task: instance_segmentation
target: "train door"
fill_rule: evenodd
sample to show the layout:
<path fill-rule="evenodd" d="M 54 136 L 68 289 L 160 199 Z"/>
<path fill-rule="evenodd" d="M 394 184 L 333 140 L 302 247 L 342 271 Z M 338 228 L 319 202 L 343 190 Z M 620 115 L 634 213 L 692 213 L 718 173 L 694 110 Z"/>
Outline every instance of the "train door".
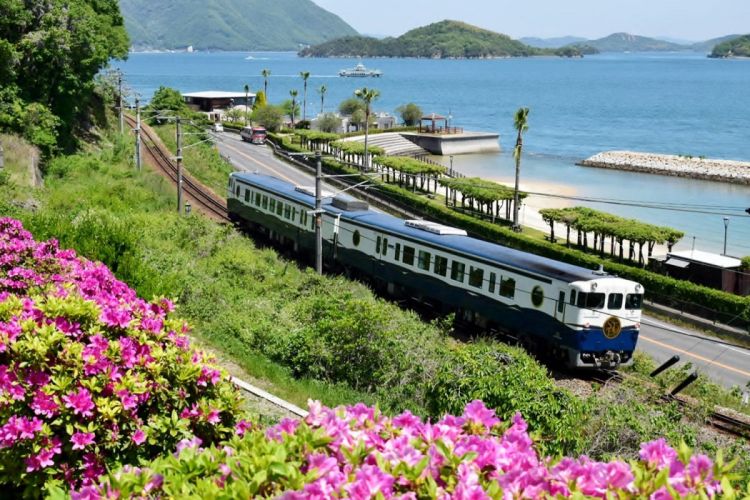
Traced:
<path fill-rule="evenodd" d="M 562 289 L 558 289 L 558 296 L 555 305 L 555 309 L 554 316 L 558 321 L 563 322 L 565 321 L 566 297 L 566 290 Z"/>

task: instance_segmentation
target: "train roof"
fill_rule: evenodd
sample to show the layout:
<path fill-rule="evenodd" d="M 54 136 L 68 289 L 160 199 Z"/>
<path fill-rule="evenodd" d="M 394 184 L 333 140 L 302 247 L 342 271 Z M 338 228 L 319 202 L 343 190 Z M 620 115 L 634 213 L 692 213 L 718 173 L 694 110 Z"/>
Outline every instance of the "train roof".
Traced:
<path fill-rule="evenodd" d="M 333 197 L 323 198 L 322 209 L 334 214 L 341 214 L 342 218 L 387 231 L 409 239 L 423 241 L 433 246 L 443 247 L 456 252 L 520 269 L 542 276 L 567 282 L 584 281 L 605 278 L 600 272 L 569 264 L 471 237 L 452 234 L 437 234 L 417 228 L 407 226 L 404 220 L 391 215 L 368 210 L 345 211 L 332 205 Z M 233 173 L 234 178 L 275 191 L 284 196 L 312 207 L 314 206 L 314 197 L 307 193 L 297 190 L 295 186 L 287 182 L 271 176 L 255 173 Z"/>

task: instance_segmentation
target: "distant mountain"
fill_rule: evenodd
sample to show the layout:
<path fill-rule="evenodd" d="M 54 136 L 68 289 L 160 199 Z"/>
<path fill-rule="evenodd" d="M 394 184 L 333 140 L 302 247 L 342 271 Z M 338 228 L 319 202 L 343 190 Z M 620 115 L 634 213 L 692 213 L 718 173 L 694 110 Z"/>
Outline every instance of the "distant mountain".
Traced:
<path fill-rule="evenodd" d="M 725 42 L 741 37 L 742 35 L 738 34 L 734 34 L 708 40 L 703 42 L 699 42 L 691 45 L 691 49 L 697 52 L 711 53 L 716 46 Z"/>
<path fill-rule="evenodd" d="M 120 0 L 120 6 L 131 41 L 133 49 L 183 49 L 190 45 L 199 50 L 297 50 L 302 46 L 316 44 L 339 37 L 357 35 L 356 31 L 337 16 L 321 8 L 310 0 Z"/>
<path fill-rule="evenodd" d="M 540 55 L 558 55 L 562 57 L 580 57 L 584 53 L 577 48 L 557 49 L 542 49 L 529 46 L 506 35 L 487 30 L 458 21 L 445 20 L 412 30 L 396 38 L 388 38 L 380 40 L 370 37 L 345 37 L 301 50 L 298 55 L 306 57 L 405 57 L 432 58 L 477 58 L 518 57 Z"/>
<path fill-rule="evenodd" d="M 716 58 L 739 57 L 750 57 L 750 35 L 745 35 L 720 43 L 714 47 L 709 57 Z"/>
<path fill-rule="evenodd" d="M 673 43 L 662 40 L 624 33 L 616 33 L 600 39 L 586 41 L 584 44 L 598 49 L 601 52 L 638 52 L 661 51 L 680 51 L 691 50 L 688 46 Z"/>
<path fill-rule="evenodd" d="M 571 36 L 566 36 L 562 37 L 547 38 L 529 37 L 524 37 L 519 39 L 520 42 L 533 47 L 542 48 L 558 48 L 569 45 L 585 42 L 587 42 L 586 38 Z"/>

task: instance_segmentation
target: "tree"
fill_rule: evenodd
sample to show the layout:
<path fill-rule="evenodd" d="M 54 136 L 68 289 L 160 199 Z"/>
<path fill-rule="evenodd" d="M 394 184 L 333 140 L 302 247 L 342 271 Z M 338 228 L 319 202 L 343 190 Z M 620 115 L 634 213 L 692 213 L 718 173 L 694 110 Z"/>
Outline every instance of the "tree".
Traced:
<path fill-rule="evenodd" d="M 339 111 L 342 115 L 347 116 L 353 115 L 355 111 L 360 110 L 364 111 L 364 103 L 358 99 L 353 97 L 354 98 L 349 98 L 343 101 L 339 104 Z"/>
<path fill-rule="evenodd" d="M 369 170 L 370 163 L 369 160 L 368 141 L 369 129 L 369 121 L 371 113 L 371 103 L 381 95 L 378 90 L 364 87 L 356 90 L 354 94 L 358 99 L 362 101 L 365 107 L 365 138 L 364 145 L 365 149 L 364 160 L 364 169 Z"/>
<path fill-rule="evenodd" d="M 292 128 L 294 128 L 295 118 L 295 112 L 298 108 L 297 109 L 296 99 L 298 95 L 298 91 L 296 89 L 292 89 L 289 93 L 292 99 L 291 100 L 290 114 L 291 120 L 291 124 Z"/>
<path fill-rule="evenodd" d="M 520 202 L 519 197 L 520 164 L 523 145 L 523 134 L 528 128 L 527 118 L 529 113 L 529 108 L 519 108 L 516 112 L 514 118 L 514 126 L 517 131 L 517 139 L 514 151 L 515 167 L 514 209 L 513 225 L 512 229 L 517 232 L 522 231 L 518 221 L 519 217 Z"/>
<path fill-rule="evenodd" d="M 264 69 L 260 72 L 264 79 L 264 93 L 266 97 L 267 100 L 268 98 L 268 84 L 269 78 L 271 75 L 271 71 L 268 69 Z"/>
<path fill-rule="evenodd" d="M 0 125 L 31 138 L 31 134 L 23 128 L 29 122 L 20 116 L 10 116 L 18 111 L 23 112 L 34 102 L 38 111 L 52 116 L 45 120 L 46 126 L 55 123 L 48 132 L 57 137 L 54 147 L 61 146 L 71 150 L 76 144 L 75 136 L 80 126 L 89 127 L 92 122 L 91 116 L 96 104 L 94 77 L 113 59 L 121 59 L 127 57 L 129 42 L 117 0 L 25 0 L 0 0 L 0 106 L 3 116 Z M 44 140 L 48 141 L 51 135 L 43 133 Z"/>
<path fill-rule="evenodd" d="M 310 72 L 304 71 L 300 72 L 300 76 L 303 80 L 303 121 L 306 121 L 306 112 L 307 86 L 307 82 L 310 76 Z"/>
<path fill-rule="evenodd" d="M 324 112 L 324 104 L 325 96 L 327 91 L 327 87 L 325 85 L 321 85 L 318 89 L 318 93 L 320 94 L 321 104 L 321 109 L 320 113 L 323 114 Z"/>
<path fill-rule="evenodd" d="M 257 92 L 255 101 L 253 105 L 253 110 L 255 110 L 263 107 L 267 105 L 267 101 L 265 92 L 263 91 L 259 91 Z"/>
<path fill-rule="evenodd" d="M 160 114 L 178 114 L 185 116 L 191 113 L 182 96 L 178 90 L 168 87 L 160 86 L 154 94 L 147 108 L 149 111 L 156 111 Z M 155 117 L 153 119 L 159 119 Z"/>
<path fill-rule="evenodd" d="M 331 133 L 337 132 L 340 129 L 342 121 L 338 116 L 332 113 L 327 113 L 323 115 L 317 122 L 318 129 L 324 132 Z"/>
<path fill-rule="evenodd" d="M 401 117 L 405 125 L 409 126 L 413 126 L 417 125 L 420 121 L 423 115 L 421 108 L 417 105 L 413 103 L 408 103 L 399 107 L 395 110 Z"/>
<path fill-rule="evenodd" d="M 254 110 L 252 117 L 253 121 L 263 126 L 270 131 L 274 132 L 280 130 L 283 120 L 284 112 L 279 106 L 267 105 Z"/>
<path fill-rule="evenodd" d="M 228 110 L 225 114 L 226 119 L 232 122 L 236 122 L 239 121 L 242 116 L 243 113 L 237 108 L 233 108 Z"/>
<path fill-rule="evenodd" d="M 244 84 L 245 100 L 244 122 L 245 126 L 249 125 L 248 124 L 248 116 L 250 111 L 249 102 L 249 94 L 250 88 L 248 84 Z"/>

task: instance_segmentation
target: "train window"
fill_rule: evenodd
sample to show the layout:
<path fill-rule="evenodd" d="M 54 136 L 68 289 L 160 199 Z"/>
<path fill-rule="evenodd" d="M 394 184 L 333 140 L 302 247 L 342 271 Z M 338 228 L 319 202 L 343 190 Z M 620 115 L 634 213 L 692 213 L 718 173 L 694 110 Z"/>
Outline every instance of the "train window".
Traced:
<path fill-rule="evenodd" d="M 388 239 L 386 238 L 383 239 L 382 250 L 382 255 L 385 256 L 387 255 L 388 245 Z"/>
<path fill-rule="evenodd" d="M 609 294 L 607 304 L 607 308 L 611 310 L 619 310 L 622 308 L 623 300 L 623 294 L 613 293 L 614 294 Z"/>
<path fill-rule="evenodd" d="M 248 191 L 246 188 L 245 193 L 245 202 L 250 202 L 251 193 L 249 189 Z"/>
<path fill-rule="evenodd" d="M 281 201 L 278 201 L 277 204 L 276 214 L 279 216 L 282 216 L 282 213 L 284 205 Z"/>
<path fill-rule="evenodd" d="M 263 195 L 262 200 L 262 207 L 263 209 L 267 209 L 268 205 L 268 197 L 265 195 Z"/>
<path fill-rule="evenodd" d="M 382 237 L 381 236 L 377 236 L 376 243 L 376 248 L 375 253 L 378 254 L 381 252 Z"/>
<path fill-rule="evenodd" d="M 490 273 L 490 275 L 488 289 L 490 293 L 494 293 L 496 284 L 496 274 L 494 273 Z"/>
<path fill-rule="evenodd" d="M 395 248 L 395 253 L 394 258 L 397 262 L 398 261 L 400 260 L 401 252 L 401 245 L 398 243 L 396 243 Z"/>
<path fill-rule="evenodd" d="M 290 219 L 291 217 L 291 206 L 287 204 L 284 207 L 284 216 L 286 219 Z"/>
<path fill-rule="evenodd" d="M 559 297 L 558 301 L 557 308 L 558 313 L 563 313 L 565 306 L 565 292 L 561 291 L 559 293 Z"/>
<path fill-rule="evenodd" d="M 358 230 L 355 230 L 352 235 L 352 242 L 355 247 L 359 246 L 361 240 L 361 236 Z"/>
<path fill-rule="evenodd" d="M 532 304 L 536 307 L 540 307 L 544 300 L 544 292 L 541 286 L 536 286 L 532 289 L 531 296 L 531 300 Z"/>
<path fill-rule="evenodd" d="M 584 293 L 582 292 L 578 294 L 577 306 L 581 308 L 594 309 L 603 309 L 605 304 L 605 293 Z"/>
<path fill-rule="evenodd" d="M 428 252 L 420 250 L 418 254 L 418 267 L 423 270 L 428 271 L 430 270 L 431 254 Z"/>
<path fill-rule="evenodd" d="M 405 264 L 409 265 L 413 265 L 414 261 L 415 252 L 415 248 L 408 246 L 405 245 L 403 248 L 403 257 L 402 262 Z"/>
<path fill-rule="evenodd" d="M 453 261 L 451 268 L 451 279 L 456 281 L 463 282 L 464 278 L 465 270 L 465 264 L 457 261 Z"/>
<path fill-rule="evenodd" d="M 484 271 L 480 268 L 475 268 L 471 265 L 469 276 L 469 285 L 474 286 L 472 287 L 482 288 L 483 280 L 483 275 Z"/>
<path fill-rule="evenodd" d="M 435 262 L 434 267 L 434 273 L 442 276 L 446 276 L 447 274 L 448 259 L 444 257 L 436 255 L 434 261 Z"/>
<path fill-rule="evenodd" d="M 238 184 L 235 189 L 235 195 L 238 199 L 239 197 L 240 192 L 240 188 L 239 184 Z"/>
<path fill-rule="evenodd" d="M 515 280 L 512 278 L 501 278 L 499 290 L 499 294 L 504 297 L 510 298 L 514 298 L 515 292 Z"/>
<path fill-rule="evenodd" d="M 256 193 L 255 196 L 255 204 L 256 206 L 260 206 L 261 202 L 261 195 L 260 193 Z"/>
<path fill-rule="evenodd" d="M 575 305 L 576 303 L 576 297 L 577 291 L 575 290 L 571 290 L 570 299 L 570 303 L 571 305 Z"/>
<path fill-rule="evenodd" d="M 643 294 L 627 294 L 625 302 L 625 308 L 632 310 L 637 309 L 641 309 L 643 300 Z"/>
<path fill-rule="evenodd" d="M 270 199 L 269 208 L 272 213 L 275 212 L 276 208 L 276 200 L 272 198 Z"/>

